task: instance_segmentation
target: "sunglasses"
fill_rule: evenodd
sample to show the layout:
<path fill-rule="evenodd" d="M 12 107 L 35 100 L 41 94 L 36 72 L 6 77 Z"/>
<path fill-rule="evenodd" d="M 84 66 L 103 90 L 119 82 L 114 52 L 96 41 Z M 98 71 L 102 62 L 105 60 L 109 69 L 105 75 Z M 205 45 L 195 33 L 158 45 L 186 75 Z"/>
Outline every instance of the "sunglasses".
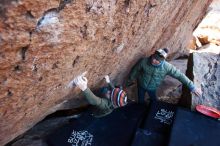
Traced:
<path fill-rule="evenodd" d="M 160 62 L 164 60 L 163 56 L 162 56 L 158 54 L 154 54 L 153 57 L 155 59 Z"/>

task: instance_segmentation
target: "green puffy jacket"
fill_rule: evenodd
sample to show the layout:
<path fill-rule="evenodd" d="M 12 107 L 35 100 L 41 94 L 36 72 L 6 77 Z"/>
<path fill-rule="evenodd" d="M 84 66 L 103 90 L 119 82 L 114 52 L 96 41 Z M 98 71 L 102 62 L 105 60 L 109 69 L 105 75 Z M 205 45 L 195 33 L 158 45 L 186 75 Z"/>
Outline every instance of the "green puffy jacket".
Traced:
<path fill-rule="evenodd" d="M 150 57 L 147 57 L 140 59 L 132 69 L 130 73 L 126 84 L 127 86 L 132 83 L 136 78 L 139 86 L 140 85 L 142 88 L 150 90 L 156 90 L 164 79 L 166 75 L 169 75 L 177 79 L 185 85 L 191 90 L 192 90 L 195 88 L 193 82 L 187 77 L 179 70 L 175 67 L 169 63 L 165 61 L 162 62 L 161 65 L 157 66 L 152 65 L 151 62 Z"/>

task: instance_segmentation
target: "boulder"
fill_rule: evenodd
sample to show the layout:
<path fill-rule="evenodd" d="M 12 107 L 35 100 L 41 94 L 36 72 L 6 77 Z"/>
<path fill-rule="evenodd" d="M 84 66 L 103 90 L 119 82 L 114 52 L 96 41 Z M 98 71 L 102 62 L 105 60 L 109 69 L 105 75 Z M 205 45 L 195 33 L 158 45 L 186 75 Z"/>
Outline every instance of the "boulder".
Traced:
<path fill-rule="evenodd" d="M 190 94 L 189 90 L 185 89 L 183 90 L 182 104 L 195 110 L 195 106 L 199 104 L 204 104 L 202 105 L 210 106 L 215 108 L 220 109 L 220 102 L 219 104 L 220 96 L 220 78 L 219 80 L 220 72 L 220 47 L 215 45 L 210 45 L 210 44 L 205 46 L 199 51 L 197 51 L 191 54 L 190 55 L 188 62 L 187 76 L 193 81 L 196 87 L 201 88 L 201 89 L 203 93 L 201 97 L 199 97 L 195 95 Z"/>
<path fill-rule="evenodd" d="M 198 38 L 198 39 L 202 45 L 205 45 L 210 43 L 210 40 L 208 40 L 208 36 L 205 36 L 201 35 L 196 37 Z"/>
<path fill-rule="evenodd" d="M 72 108 L 80 106 L 84 103 L 80 95 L 80 90 L 67 88 L 67 86 L 72 79 L 83 72 L 88 70 L 89 87 L 93 89 L 99 87 L 105 74 L 109 74 L 112 79 L 120 84 L 130 69 L 139 58 L 160 47 L 169 47 L 173 57 L 185 52 L 185 48 L 192 36 L 192 32 L 198 24 L 205 14 L 208 7 L 212 0 L 195 1 L 177 0 L 179 1 L 163 0 L 156 1 L 152 0 L 129 1 L 119 0 L 106 1 L 102 0 L 88 0 L 84 1 L 66 0 L 1 0 L 0 3 L 0 97 L 0 146 L 5 144 L 30 128 L 49 114 L 61 109 Z"/>

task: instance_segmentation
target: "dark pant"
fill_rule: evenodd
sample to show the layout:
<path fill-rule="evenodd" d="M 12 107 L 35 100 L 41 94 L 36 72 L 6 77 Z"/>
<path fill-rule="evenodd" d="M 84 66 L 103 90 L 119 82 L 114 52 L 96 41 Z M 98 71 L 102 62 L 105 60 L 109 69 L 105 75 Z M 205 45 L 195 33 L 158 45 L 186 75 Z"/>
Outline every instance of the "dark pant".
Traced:
<path fill-rule="evenodd" d="M 156 91 L 157 90 L 149 90 L 145 89 L 140 86 L 138 86 L 138 103 L 144 103 L 145 101 L 144 100 L 146 91 L 150 97 L 151 102 L 152 101 L 156 101 L 157 100 Z"/>

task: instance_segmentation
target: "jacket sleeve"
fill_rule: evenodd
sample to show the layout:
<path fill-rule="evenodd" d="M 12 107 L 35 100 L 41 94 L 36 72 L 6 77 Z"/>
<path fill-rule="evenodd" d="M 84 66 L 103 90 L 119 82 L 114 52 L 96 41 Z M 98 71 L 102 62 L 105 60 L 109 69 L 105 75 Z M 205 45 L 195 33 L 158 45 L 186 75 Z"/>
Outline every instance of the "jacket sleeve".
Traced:
<path fill-rule="evenodd" d="M 104 108 L 108 107 L 108 101 L 106 99 L 95 96 L 92 91 L 88 88 L 84 91 L 83 92 L 83 93 L 85 97 L 90 104 L 99 107 L 97 108 L 106 109 Z"/>
<path fill-rule="evenodd" d="M 143 58 L 141 58 L 132 68 L 129 74 L 126 84 L 126 86 L 130 86 L 128 85 L 130 84 L 137 78 L 139 73 L 140 73 L 142 61 L 143 61 Z"/>
<path fill-rule="evenodd" d="M 175 67 L 173 65 L 169 64 L 169 69 L 167 74 L 173 77 L 174 78 L 178 79 L 180 82 L 187 86 L 190 90 L 191 91 L 195 89 L 195 87 L 193 83 L 188 77 Z"/>

